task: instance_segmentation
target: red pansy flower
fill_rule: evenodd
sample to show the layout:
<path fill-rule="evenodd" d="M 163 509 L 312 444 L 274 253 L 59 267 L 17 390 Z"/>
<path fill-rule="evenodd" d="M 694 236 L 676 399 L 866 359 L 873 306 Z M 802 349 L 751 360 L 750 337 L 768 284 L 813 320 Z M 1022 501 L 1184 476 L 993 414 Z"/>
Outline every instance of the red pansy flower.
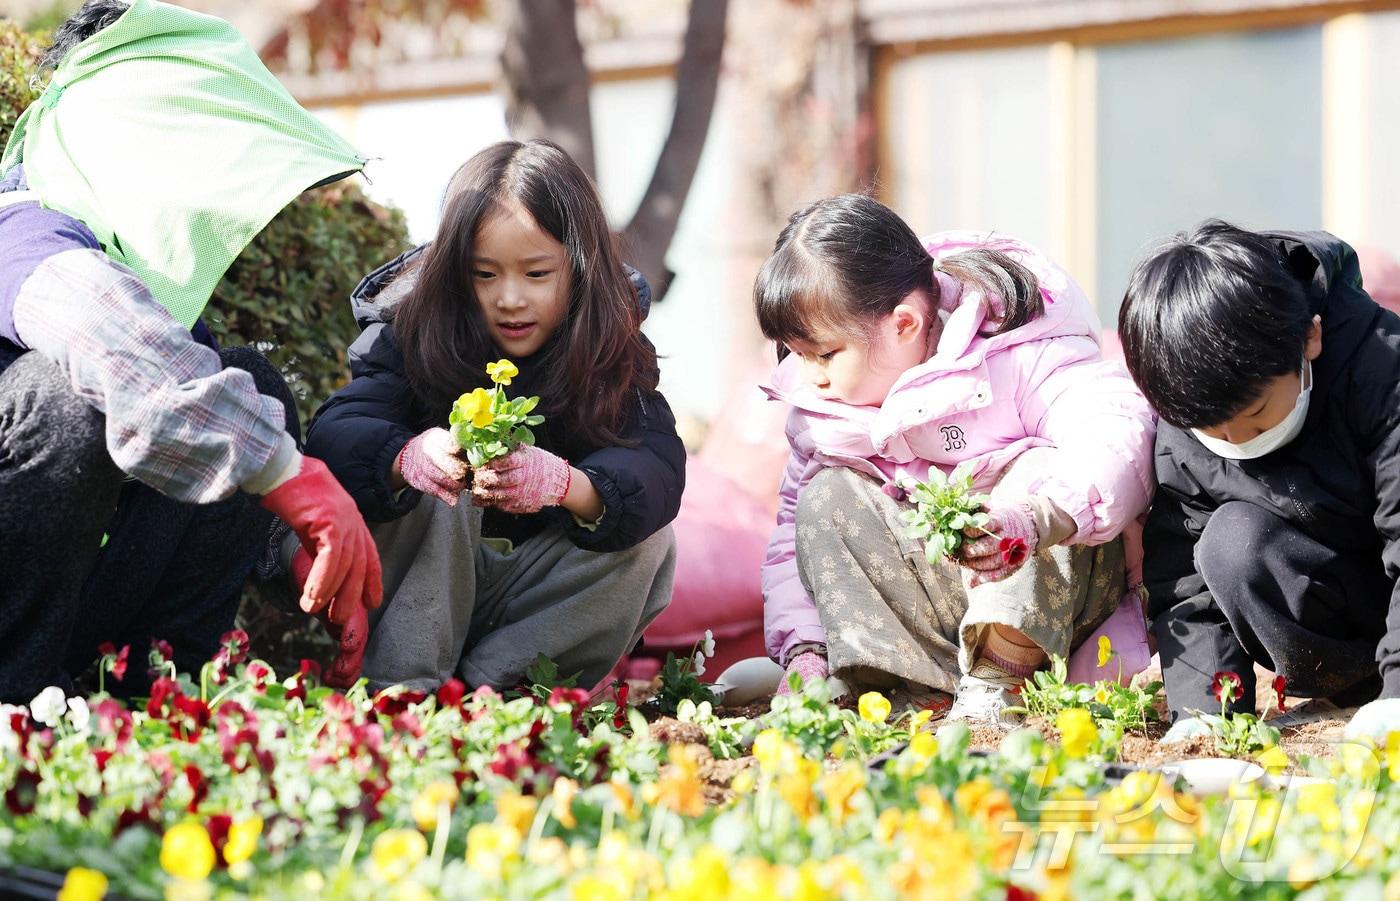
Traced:
<path fill-rule="evenodd" d="M 1240 696 L 1242 681 L 1238 673 L 1231 671 L 1217 671 L 1214 676 L 1211 689 L 1214 698 L 1223 703 L 1228 703 L 1236 699 Z"/>
<path fill-rule="evenodd" d="M 98 646 L 99 655 L 103 658 L 103 664 L 117 681 L 123 681 L 127 669 L 130 645 L 125 645 L 118 651 L 112 642 L 104 642 Z"/>
<path fill-rule="evenodd" d="M 169 720 L 172 729 L 172 733 L 175 737 L 192 743 L 198 740 L 199 735 L 210 720 L 210 710 L 206 703 L 196 698 L 181 695 L 174 698 L 174 712 Z"/>
<path fill-rule="evenodd" d="M 466 685 L 456 678 L 449 678 L 438 690 L 436 696 L 440 708 L 444 709 L 459 705 L 466 693 Z"/>
<path fill-rule="evenodd" d="M 998 546 L 1004 565 L 1013 568 L 1021 566 L 1029 556 L 1029 551 L 1026 541 L 1022 538 L 1003 537 L 999 542 Z"/>
<path fill-rule="evenodd" d="M 171 711 L 169 704 L 174 698 L 183 696 L 180 686 L 174 679 L 167 677 L 160 677 L 153 682 L 146 709 L 148 716 L 154 719 L 165 719 Z"/>
<path fill-rule="evenodd" d="M 194 763 L 186 763 L 184 770 L 184 776 L 192 791 L 192 797 L 186 808 L 189 813 L 195 813 L 203 800 L 207 797 L 209 790 L 209 782 L 199 768 Z"/>
<path fill-rule="evenodd" d="M 6 792 L 4 796 L 5 805 L 11 816 L 20 816 L 32 813 L 35 808 L 38 788 L 41 780 L 38 774 L 28 769 L 21 769 L 16 775 L 14 783 Z"/>

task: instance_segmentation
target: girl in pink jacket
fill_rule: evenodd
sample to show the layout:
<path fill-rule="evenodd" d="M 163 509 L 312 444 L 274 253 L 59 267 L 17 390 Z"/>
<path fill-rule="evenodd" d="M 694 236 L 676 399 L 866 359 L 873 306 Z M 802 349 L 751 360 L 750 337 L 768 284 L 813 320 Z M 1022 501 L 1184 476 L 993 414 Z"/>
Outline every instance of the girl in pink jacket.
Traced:
<path fill-rule="evenodd" d="M 1066 273 L 1028 246 L 1006 237 L 947 231 L 922 242 L 895 213 L 865 195 L 844 195 L 815 203 L 793 215 L 756 280 L 755 305 L 762 332 L 778 344 L 781 361 L 765 391 L 792 407 L 786 427 L 791 453 L 781 486 L 780 510 L 762 574 L 768 651 L 781 664 L 804 678 L 837 674 L 854 690 L 883 690 L 906 705 L 944 709 L 956 693 L 949 717 L 1008 725 L 1018 686 L 1051 654 L 1065 656 L 1115 610 L 1129 583 L 1121 533 L 1145 511 L 1151 495 L 1155 416 L 1124 370 L 1100 355 L 1098 318 L 1083 292 Z M 899 484 L 926 477 L 933 466 L 947 474 L 972 476 L 975 490 L 989 493 L 990 535 L 969 536 L 957 560 L 929 564 L 921 541 L 909 538 L 900 514 L 909 508 Z M 997 546 L 1004 537 L 1023 539 L 1029 554 L 1008 564 Z"/>

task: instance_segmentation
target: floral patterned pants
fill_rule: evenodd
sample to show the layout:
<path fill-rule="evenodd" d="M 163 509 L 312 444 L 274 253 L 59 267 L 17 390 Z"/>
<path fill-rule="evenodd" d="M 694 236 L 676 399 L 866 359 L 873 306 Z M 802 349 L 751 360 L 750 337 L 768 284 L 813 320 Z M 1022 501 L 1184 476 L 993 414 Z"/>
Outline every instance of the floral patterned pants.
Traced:
<path fill-rule="evenodd" d="M 796 517 L 796 552 L 802 583 L 815 600 L 826 634 L 831 671 L 856 690 L 901 688 L 902 682 L 954 693 L 960 674 L 969 670 L 991 624 L 1000 624 L 1020 631 L 1050 654 L 1064 656 L 1110 615 L 1126 590 L 1122 539 L 1095 547 L 1081 545 L 1044 547 L 1006 580 L 970 587 L 971 571 L 950 562 L 928 563 L 921 540 L 906 537 L 900 513 L 910 507 L 885 495 L 876 481 L 851 469 L 830 468 L 817 475 L 801 492 Z"/>

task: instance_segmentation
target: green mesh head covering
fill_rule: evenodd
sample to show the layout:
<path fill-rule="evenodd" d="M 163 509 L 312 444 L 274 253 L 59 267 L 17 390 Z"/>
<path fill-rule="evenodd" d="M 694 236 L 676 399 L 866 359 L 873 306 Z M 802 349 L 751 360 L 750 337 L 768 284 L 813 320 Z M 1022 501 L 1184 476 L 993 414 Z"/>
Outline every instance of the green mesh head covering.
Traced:
<path fill-rule="evenodd" d="M 301 191 L 363 169 L 364 159 L 328 127 L 302 108 L 270 73 L 240 33 L 223 20 L 152 0 L 136 0 L 117 21 L 76 46 L 56 69 L 46 91 L 20 116 L 0 163 L 0 174 L 22 161 L 29 185 L 45 205 L 85 222 L 111 257 L 134 270 L 173 316 L 189 327 L 199 316 L 229 265 L 261 229 Z"/>

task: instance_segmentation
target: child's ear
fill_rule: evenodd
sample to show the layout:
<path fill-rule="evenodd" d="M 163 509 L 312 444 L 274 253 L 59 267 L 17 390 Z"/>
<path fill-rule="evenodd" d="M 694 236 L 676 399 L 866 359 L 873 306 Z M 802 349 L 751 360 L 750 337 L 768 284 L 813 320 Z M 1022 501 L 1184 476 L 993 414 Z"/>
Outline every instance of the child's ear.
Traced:
<path fill-rule="evenodd" d="M 926 311 L 908 303 L 899 303 L 891 313 L 891 319 L 894 330 L 896 341 L 900 343 L 909 343 L 923 337 L 927 316 Z"/>
<path fill-rule="evenodd" d="M 1316 360 L 1322 352 L 1322 331 L 1320 315 L 1315 315 L 1309 324 L 1305 340 L 1304 354 L 1306 359 L 1310 361 Z"/>

